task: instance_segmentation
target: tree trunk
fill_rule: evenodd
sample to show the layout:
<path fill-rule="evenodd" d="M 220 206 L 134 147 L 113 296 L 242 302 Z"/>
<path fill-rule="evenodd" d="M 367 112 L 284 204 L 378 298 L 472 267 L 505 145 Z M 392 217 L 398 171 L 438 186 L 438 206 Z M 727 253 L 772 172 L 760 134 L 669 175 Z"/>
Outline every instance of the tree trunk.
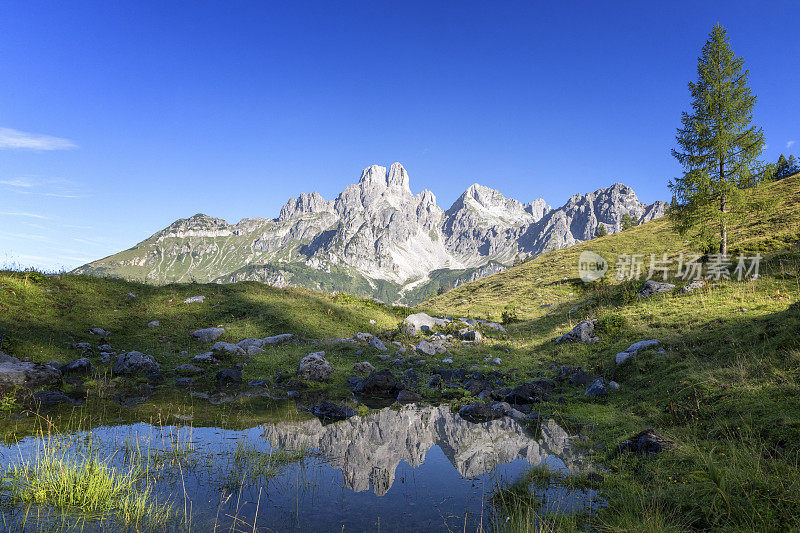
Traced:
<path fill-rule="evenodd" d="M 720 228 L 721 226 L 721 231 L 720 254 L 724 256 L 727 255 L 727 231 L 725 215 L 726 203 L 725 195 L 722 195 L 720 207 L 722 214 Z"/>

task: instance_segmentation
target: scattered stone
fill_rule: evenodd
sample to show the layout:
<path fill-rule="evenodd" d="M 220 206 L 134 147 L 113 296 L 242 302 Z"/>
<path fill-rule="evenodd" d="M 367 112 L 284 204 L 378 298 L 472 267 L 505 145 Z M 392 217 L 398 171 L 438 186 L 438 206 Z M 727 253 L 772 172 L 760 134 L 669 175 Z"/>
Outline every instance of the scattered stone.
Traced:
<path fill-rule="evenodd" d="M 33 388 L 57 385 L 61 383 L 62 374 L 59 370 L 47 365 L 36 364 L 28 362 L 21 362 L 17 359 L 6 356 L 8 359 L 4 362 L 0 363 L 0 390 L 5 390 L 12 389 L 16 387 L 24 387 Z"/>
<path fill-rule="evenodd" d="M 148 323 L 147 322 L 147 327 L 151 328 L 160 326 L 160 322 L 159 320 L 155 320 Z"/>
<path fill-rule="evenodd" d="M 425 313 L 417 313 L 408 316 L 403 322 L 405 329 L 409 329 L 414 334 L 430 331 L 437 326 L 444 326 L 449 322 L 445 319 L 435 318 L 430 316 Z"/>
<path fill-rule="evenodd" d="M 615 381 L 611 381 L 608 385 L 609 390 L 618 390 L 620 389 L 620 385 L 616 382 Z"/>
<path fill-rule="evenodd" d="M 506 332 L 506 329 L 501 324 L 493 322 L 482 322 L 482 324 L 492 329 L 502 332 Z"/>
<path fill-rule="evenodd" d="M 565 342 L 569 342 L 592 343 L 597 342 L 601 339 L 593 335 L 597 319 L 589 319 L 579 323 L 569 332 L 556 339 L 556 343 Z"/>
<path fill-rule="evenodd" d="M 374 348 L 378 350 L 378 351 L 385 352 L 387 349 L 385 345 L 380 339 L 376 337 L 372 337 L 369 342 L 369 345 Z"/>
<path fill-rule="evenodd" d="M 459 330 L 459 335 L 462 340 L 471 341 L 477 343 L 481 342 L 483 338 L 481 332 L 476 330 L 471 330 L 464 328 L 466 329 Z"/>
<path fill-rule="evenodd" d="M 426 355 L 431 356 L 435 355 L 437 352 L 437 347 L 433 344 L 423 339 L 415 347 L 416 351 L 420 352 Z"/>
<path fill-rule="evenodd" d="M 444 358 L 442 361 L 442 363 L 447 364 L 453 364 L 453 359 L 451 358 Z"/>
<path fill-rule="evenodd" d="M 193 376 L 200 375 L 204 373 L 203 369 L 195 365 L 191 364 L 184 364 L 177 366 L 174 370 L 178 375 L 185 376 Z"/>
<path fill-rule="evenodd" d="M 500 358 L 494 358 L 489 361 L 489 363 L 493 365 L 498 366 L 502 364 L 502 362 Z"/>
<path fill-rule="evenodd" d="M 311 415 L 312 414 L 323 420 L 337 421 L 346 419 L 356 415 L 358 413 L 352 408 L 345 405 L 338 405 L 332 402 L 326 400 L 310 408 Z"/>
<path fill-rule="evenodd" d="M 328 381 L 333 371 L 333 369 L 329 362 L 324 358 L 325 352 L 321 351 L 308 354 L 299 362 L 296 374 L 299 379 L 311 381 L 324 382 Z"/>
<path fill-rule="evenodd" d="M 214 363 L 218 362 L 214 357 L 212 352 L 204 352 L 193 357 L 193 363 Z"/>
<path fill-rule="evenodd" d="M 675 289 L 675 285 L 667 283 L 662 282 L 658 282 L 651 280 L 647 280 L 642 287 L 637 293 L 638 296 L 643 297 L 649 297 L 661 293 L 665 293 L 670 292 Z"/>
<path fill-rule="evenodd" d="M 201 329 L 191 332 L 191 336 L 196 339 L 202 342 L 212 342 L 214 341 L 224 334 L 225 330 L 224 328 L 211 327 L 213 328 L 207 328 Z"/>
<path fill-rule="evenodd" d="M 616 364 L 621 365 L 633 356 L 645 349 L 660 344 L 660 340 L 652 339 L 650 340 L 640 341 L 629 346 L 624 352 L 618 353 L 615 357 Z"/>
<path fill-rule="evenodd" d="M 212 352 L 224 352 L 228 354 L 238 356 L 245 355 L 245 350 L 236 344 L 220 341 L 216 341 L 212 347 Z"/>
<path fill-rule="evenodd" d="M 658 431 L 653 428 L 649 428 L 618 444 L 618 453 L 629 452 L 646 455 L 654 455 L 671 449 L 676 446 L 674 442 L 667 439 Z"/>
<path fill-rule="evenodd" d="M 490 405 L 483 402 L 476 402 L 463 406 L 458 413 L 462 418 L 470 422 L 477 423 L 482 423 L 491 421 L 505 416 L 506 412 L 510 411 L 510 405 L 508 410 L 504 408 L 509 404 L 504 405 L 497 403 Z"/>
<path fill-rule="evenodd" d="M 691 292 L 695 290 L 704 288 L 708 286 L 707 282 L 704 280 L 698 280 L 693 281 L 681 289 L 681 293 L 687 293 Z"/>
<path fill-rule="evenodd" d="M 204 302 L 205 298 L 205 296 L 193 296 L 195 297 L 190 297 L 184 300 L 184 303 L 187 304 L 196 303 L 200 303 Z"/>
<path fill-rule="evenodd" d="M 234 369 L 223 369 L 217 372 L 216 376 L 216 380 L 219 387 L 223 387 L 229 385 L 242 383 L 242 374 L 240 369 Z"/>
<path fill-rule="evenodd" d="M 111 352 L 102 352 L 98 355 L 100 355 L 100 361 L 103 363 L 107 363 L 111 362 L 112 357 L 116 355 L 115 353 Z"/>
<path fill-rule="evenodd" d="M 578 368 L 569 380 L 574 385 L 580 386 L 584 386 L 588 385 L 597 379 L 597 375 L 589 373 L 580 368 Z"/>
<path fill-rule="evenodd" d="M 422 396 L 415 392 L 406 389 L 402 389 L 399 393 L 397 397 L 397 401 L 401 403 L 413 403 L 418 402 L 422 400 Z"/>
<path fill-rule="evenodd" d="M 143 374 L 147 374 L 160 371 L 160 366 L 153 356 L 136 351 L 129 352 L 117 355 L 112 371 L 116 375 Z"/>
<path fill-rule="evenodd" d="M 593 397 L 599 397 L 606 396 L 608 393 L 605 380 L 601 376 L 593 381 L 585 391 L 584 396 Z"/>
<path fill-rule="evenodd" d="M 128 292 L 126 295 L 126 297 L 131 298 L 135 298 L 137 297 L 134 293 Z"/>
<path fill-rule="evenodd" d="M 260 379 L 249 380 L 248 385 L 249 387 L 262 388 L 269 388 L 271 385 L 270 380 Z"/>
<path fill-rule="evenodd" d="M 388 360 L 393 357 L 393 356 L 387 353 L 380 353 L 382 354 L 377 354 L 377 356 L 380 360 L 384 361 Z"/>
<path fill-rule="evenodd" d="M 353 372 L 359 374 L 367 374 L 375 371 L 374 366 L 368 362 L 358 362 L 353 367 Z"/>
<path fill-rule="evenodd" d="M 442 378 L 439 374 L 435 374 L 430 377 L 430 378 L 427 384 L 428 388 L 439 388 L 442 382 Z"/>
<path fill-rule="evenodd" d="M 62 403 L 66 403 L 72 404 L 77 403 L 60 391 L 46 391 L 45 390 L 34 392 L 31 398 L 31 401 L 34 407 L 38 409 L 38 408 L 61 404 Z"/>
<path fill-rule="evenodd" d="M 21 362 L 18 358 L 10 356 L 2 352 L 0 352 L 0 364 L 7 363 L 20 364 Z"/>
<path fill-rule="evenodd" d="M 175 387 L 182 388 L 193 388 L 196 382 L 196 380 L 192 378 L 187 377 L 177 378 L 174 384 Z"/>
<path fill-rule="evenodd" d="M 353 338 L 355 340 L 359 342 L 368 342 L 375 336 L 371 335 L 373 334 L 360 332 L 355 334 Z"/>
<path fill-rule="evenodd" d="M 107 344 L 103 344 L 97 347 L 99 352 L 114 352 L 114 350 L 111 345 Z"/>
<path fill-rule="evenodd" d="M 72 348 L 78 350 L 82 353 L 91 353 L 92 351 L 92 347 L 90 343 L 86 342 L 81 342 L 77 343 L 73 343 Z"/>
<path fill-rule="evenodd" d="M 263 340 L 265 344 L 273 345 L 289 341 L 293 339 L 293 334 L 287 333 L 289 334 L 281 334 L 269 337 L 265 337 Z"/>
<path fill-rule="evenodd" d="M 110 332 L 104 329 L 97 327 L 93 327 L 89 329 L 89 333 L 95 335 L 103 337 L 107 337 L 111 334 Z"/>
<path fill-rule="evenodd" d="M 369 376 L 355 386 L 353 393 L 371 396 L 381 396 L 390 397 L 396 394 L 398 386 L 397 380 L 392 372 L 388 369 L 384 369 L 376 372 L 372 372 Z"/>
<path fill-rule="evenodd" d="M 89 374 L 92 372 L 93 368 L 89 359 L 87 358 L 81 358 L 70 362 L 60 367 L 62 374 Z"/>
<path fill-rule="evenodd" d="M 538 382 L 531 382 L 518 385 L 503 399 L 510 404 L 524 404 L 537 403 L 548 400 L 549 392 L 546 386 Z"/>

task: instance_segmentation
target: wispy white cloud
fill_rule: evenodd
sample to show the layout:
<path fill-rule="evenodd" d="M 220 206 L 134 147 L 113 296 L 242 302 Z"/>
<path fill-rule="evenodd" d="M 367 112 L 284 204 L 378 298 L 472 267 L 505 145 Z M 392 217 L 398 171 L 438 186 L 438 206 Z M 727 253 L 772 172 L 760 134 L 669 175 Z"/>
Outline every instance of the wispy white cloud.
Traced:
<path fill-rule="evenodd" d="M 11 212 L 5 211 L 7 212 L 0 212 L 0 216 L 10 216 L 23 217 L 41 219 L 47 219 L 48 217 L 34 213 L 26 212 Z"/>
<path fill-rule="evenodd" d="M 22 178 L 14 178 L 12 179 L 0 179 L 0 185 L 18 188 L 29 188 L 35 186 L 30 180 Z"/>
<path fill-rule="evenodd" d="M 45 135 L 28 133 L 8 128 L 0 127 L 0 149 L 11 149 L 48 150 L 61 150 L 75 148 L 78 147 L 74 142 L 68 139 Z"/>
<path fill-rule="evenodd" d="M 80 186 L 74 182 L 63 178 L 47 179 L 31 177 L 15 177 L 17 178 L 0 179 L 0 187 L 3 187 L 12 192 L 23 195 L 28 195 L 42 197 L 63 198 L 72 199 L 86 197 L 80 193 Z"/>
<path fill-rule="evenodd" d="M 795 143 L 797 141 L 793 140 L 791 140 L 786 143 L 786 148 L 788 149 L 792 147 Z"/>

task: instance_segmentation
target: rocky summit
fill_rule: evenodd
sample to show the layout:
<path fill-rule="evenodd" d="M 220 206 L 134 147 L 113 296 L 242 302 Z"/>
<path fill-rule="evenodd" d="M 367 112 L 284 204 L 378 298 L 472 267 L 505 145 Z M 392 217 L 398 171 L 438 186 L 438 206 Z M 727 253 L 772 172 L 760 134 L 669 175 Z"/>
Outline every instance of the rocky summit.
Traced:
<path fill-rule="evenodd" d="M 201 214 L 177 221 L 132 248 L 78 268 L 77 273 L 112 276 L 158 284 L 187 281 L 228 283 L 252 279 L 278 287 L 297 286 L 326 291 L 344 291 L 385 301 L 416 304 L 445 286 L 455 286 L 501 271 L 514 262 L 591 239 L 601 222 L 610 234 L 620 230 L 623 214 L 644 222 L 664 215 L 665 203 L 642 204 L 631 188 L 619 183 L 586 195 L 576 194 L 564 205 L 554 210 L 540 198 L 525 204 L 479 184 L 471 185 L 445 212 L 437 205 L 435 196 L 429 189 L 413 195 L 408 173 L 399 162 L 388 168 L 376 165 L 364 169 L 358 182 L 348 186 L 333 200 L 326 200 L 318 193 L 303 194 L 286 202 L 276 219 L 256 218 L 244 219 L 235 225 Z"/>

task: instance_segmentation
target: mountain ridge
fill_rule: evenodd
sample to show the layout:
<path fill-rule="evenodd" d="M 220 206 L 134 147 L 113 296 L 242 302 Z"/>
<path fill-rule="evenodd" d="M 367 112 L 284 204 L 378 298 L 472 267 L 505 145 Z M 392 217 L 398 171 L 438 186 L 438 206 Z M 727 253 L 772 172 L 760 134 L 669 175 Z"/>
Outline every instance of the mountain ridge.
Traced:
<path fill-rule="evenodd" d="M 601 222 L 611 234 L 619 230 L 623 213 L 645 222 L 664 214 L 665 203 L 642 204 L 631 188 L 620 183 L 585 194 L 574 194 L 563 207 L 553 208 L 540 198 L 526 204 L 475 182 L 444 211 L 436 202 L 436 196 L 427 188 L 413 195 L 407 170 L 398 162 L 388 168 L 374 164 L 363 170 L 358 181 L 350 184 L 335 198 L 328 201 L 317 192 L 303 193 L 285 202 L 276 218 L 244 218 L 235 224 L 200 213 L 178 220 L 129 249 L 77 268 L 76 273 L 114 276 L 153 283 L 197 281 L 233 282 L 253 279 L 277 286 L 295 285 L 325 291 L 344 291 L 394 302 L 414 304 L 446 286 L 455 286 L 501 270 L 519 260 L 590 239 Z"/>

